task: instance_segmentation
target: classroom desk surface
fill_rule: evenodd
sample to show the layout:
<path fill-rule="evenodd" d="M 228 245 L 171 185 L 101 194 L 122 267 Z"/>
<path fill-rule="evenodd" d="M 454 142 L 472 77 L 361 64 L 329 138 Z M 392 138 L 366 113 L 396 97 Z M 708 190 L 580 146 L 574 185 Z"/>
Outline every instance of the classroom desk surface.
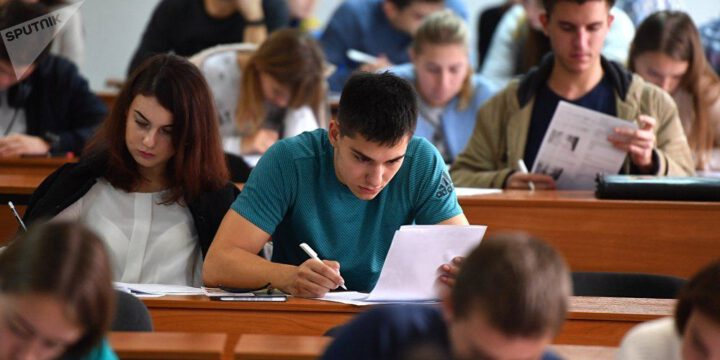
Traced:
<path fill-rule="evenodd" d="M 309 335 L 316 336 L 323 335 L 328 329 L 344 324 L 354 316 L 368 308 L 316 300 L 292 298 L 282 303 L 252 302 L 225 302 L 213 301 L 203 296 L 168 296 L 159 298 L 147 298 L 142 300 L 150 310 L 155 329 L 159 331 L 203 332 L 220 332 L 228 334 L 229 343 L 234 344 L 240 334 Z M 617 346 L 625 332 L 638 323 L 672 314 L 675 300 L 587 297 L 572 297 L 568 318 L 556 342 L 562 344 Z"/>
<path fill-rule="evenodd" d="M 42 175 L 46 176 L 65 163 L 77 161 L 77 157 L 13 157 L 9 158 L 0 158 L 0 174 L 12 174 L 35 175 Z"/>
<path fill-rule="evenodd" d="M 333 338 L 318 336 L 296 336 L 261 334 L 243 334 L 234 350 L 236 360 L 311 360 L 319 358 Z M 618 349 L 614 347 L 573 345 L 552 345 L 551 350 L 565 359 L 606 360 L 614 359 Z"/>
<path fill-rule="evenodd" d="M 108 338 L 113 349 L 121 360 L 136 359 L 149 360 L 153 359 L 164 360 L 221 360 L 226 350 L 227 335 L 218 333 L 188 333 L 166 332 L 111 332 Z"/>
<path fill-rule="evenodd" d="M 332 340 L 332 338 L 323 336 L 302 336 L 280 335 L 256 334 L 243 334 L 240 338 L 234 350 L 234 358 L 237 360 L 311 360 L 316 359 L 321 355 Z"/>
<path fill-rule="evenodd" d="M 514 190 L 496 194 L 459 197 L 459 202 L 471 224 L 488 225 L 487 235 L 504 230 L 522 230 L 544 239 L 561 251 L 574 271 L 600 271 L 645 272 L 689 277 L 720 254 L 720 202 L 695 202 L 608 200 L 596 199 L 591 191 L 522 191 Z"/>

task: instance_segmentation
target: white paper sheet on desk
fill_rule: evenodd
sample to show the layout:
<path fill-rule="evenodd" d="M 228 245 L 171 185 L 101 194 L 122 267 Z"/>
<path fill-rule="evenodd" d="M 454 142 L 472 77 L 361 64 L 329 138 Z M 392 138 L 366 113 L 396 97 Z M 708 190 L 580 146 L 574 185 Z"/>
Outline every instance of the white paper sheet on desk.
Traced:
<path fill-rule="evenodd" d="M 341 291 L 339 292 L 334 292 L 328 293 L 322 298 L 318 298 L 321 300 L 340 303 L 361 306 L 384 304 L 401 303 L 426 303 L 430 304 L 434 303 L 438 303 L 438 300 L 416 301 L 384 301 L 380 302 L 376 301 L 368 301 L 367 299 L 369 295 L 368 293 L 364 293 L 352 291 Z"/>
<path fill-rule="evenodd" d="M 484 195 L 502 193 L 502 189 L 479 188 L 460 187 L 456 187 L 455 192 L 457 196 L 463 196 Z"/>
<path fill-rule="evenodd" d="M 434 301 L 439 298 L 435 288 L 435 281 L 437 277 L 437 270 L 442 264 L 449 263 L 454 257 L 465 255 L 480 242 L 486 230 L 486 226 L 473 225 L 467 226 L 441 225 L 416 225 L 412 226 L 402 226 L 395 234 L 376 286 L 370 294 L 348 292 L 344 293 L 328 293 L 324 300 L 362 305 L 366 303 Z"/>
<path fill-rule="evenodd" d="M 531 172 L 550 175 L 555 179 L 557 188 L 561 190 L 589 190 L 595 188 L 596 173 L 616 174 L 620 170 L 626 156 L 625 152 L 614 147 L 607 139 L 609 135 L 613 134 L 613 128 L 620 127 L 637 129 L 635 122 L 621 119 L 563 101 L 560 101 L 542 142 Z"/>
<path fill-rule="evenodd" d="M 139 297 L 157 297 L 167 295 L 204 295 L 205 291 L 201 288 L 177 285 L 151 284 L 141 284 L 129 283 L 115 282 L 114 285 L 116 289 L 131 293 Z"/>

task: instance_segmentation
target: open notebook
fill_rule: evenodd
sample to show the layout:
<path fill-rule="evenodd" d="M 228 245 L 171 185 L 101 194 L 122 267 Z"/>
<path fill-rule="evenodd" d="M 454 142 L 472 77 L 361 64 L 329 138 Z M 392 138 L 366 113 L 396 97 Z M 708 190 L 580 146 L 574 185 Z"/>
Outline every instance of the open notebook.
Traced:
<path fill-rule="evenodd" d="M 395 234 L 376 286 L 369 294 L 356 292 L 336 292 L 328 293 L 322 300 L 358 305 L 397 302 L 431 302 L 439 300 L 435 285 L 435 281 L 437 277 L 437 270 L 442 264 L 449 263 L 454 257 L 467 255 L 473 248 L 479 244 L 486 230 L 486 226 L 471 225 L 467 226 L 441 225 L 416 225 L 412 226 L 402 226 Z"/>

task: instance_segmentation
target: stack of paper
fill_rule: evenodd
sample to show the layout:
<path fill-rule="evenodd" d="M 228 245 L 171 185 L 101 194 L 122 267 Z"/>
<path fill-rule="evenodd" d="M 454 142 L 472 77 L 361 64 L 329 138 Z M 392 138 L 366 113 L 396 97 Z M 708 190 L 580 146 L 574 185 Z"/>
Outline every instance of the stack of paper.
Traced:
<path fill-rule="evenodd" d="M 140 284 L 116 282 L 114 284 L 116 289 L 130 293 L 139 297 L 157 297 L 167 295 L 204 295 L 205 291 L 201 288 L 177 285 L 149 284 Z"/>
<path fill-rule="evenodd" d="M 328 293 L 322 300 L 332 301 L 357 305 L 365 305 L 381 302 L 385 303 L 394 302 L 423 302 L 439 300 L 435 283 L 438 274 L 437 270 L 440 266 L 450 262 L 454 257 L 467 255 L 473 248 L 479 244 L 486 230 L 486 226 L 420 225 L 404 226 L 396 232 L 377 283 L 370 294 L 354 292 L 342 292 Z"/>

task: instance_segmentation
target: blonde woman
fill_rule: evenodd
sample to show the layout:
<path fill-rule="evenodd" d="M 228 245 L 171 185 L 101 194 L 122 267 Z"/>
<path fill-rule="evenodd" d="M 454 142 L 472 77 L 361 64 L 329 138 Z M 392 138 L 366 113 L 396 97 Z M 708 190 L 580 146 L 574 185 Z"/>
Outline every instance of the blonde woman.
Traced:
<path fill-rule="evenodd" d="M 468 31 L 464 21 L 450 10 L 445 10 L 428 16 L 418 30 L 410 49 L 412 63 L 395 67 L 392 71 L 413 83 L 419 95 L 419 117 L 415 135 L 427 138 L 437 147 L 446 162 L 452 162 L 456 155 L 463 150 L 473 130 L 477 110 L 496 92 L 496 88 L 484 77 L 473 73 L 469 55 L 469 46 Z"/>

